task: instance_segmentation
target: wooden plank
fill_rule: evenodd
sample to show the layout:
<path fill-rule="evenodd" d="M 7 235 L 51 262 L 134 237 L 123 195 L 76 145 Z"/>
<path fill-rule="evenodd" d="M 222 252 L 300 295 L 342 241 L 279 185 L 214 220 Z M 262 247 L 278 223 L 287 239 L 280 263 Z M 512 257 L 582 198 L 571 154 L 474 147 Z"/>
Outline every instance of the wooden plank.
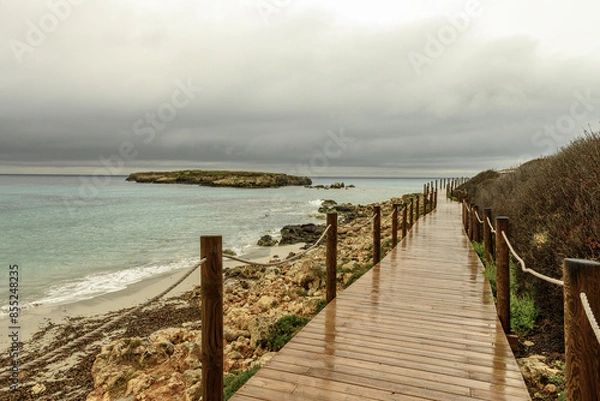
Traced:
<path fill-rule="evenodd" d="M 460 205 L 441 199 L 437 210 L 417 221 L 409 232 L 385 258 L 334 300 L 232 397 L 232 401 L 249 400 L 410 400 L 415 401 L 530 400 L 525 384 L 497 318 L 489 284 L 482 275 L 482 266 L 462 230 Z"/>

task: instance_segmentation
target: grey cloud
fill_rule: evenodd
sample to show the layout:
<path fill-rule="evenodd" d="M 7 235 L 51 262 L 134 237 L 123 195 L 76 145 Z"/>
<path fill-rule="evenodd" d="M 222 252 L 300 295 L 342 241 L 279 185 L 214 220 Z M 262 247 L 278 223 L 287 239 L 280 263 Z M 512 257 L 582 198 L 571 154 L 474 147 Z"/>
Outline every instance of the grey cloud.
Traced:
<path fill-rule="evenodd" d="M 600 85 L 597 56 L 575 58 L 547 54 L 535 38 L 519 35 L 484 41 L 469 31 L 417 75 L 408 58 L 409 51 L 423 51 L 427 33 L 436 31 L 444 19 L 431 19 L 393 27 L 365 27 L 336 24 L 335 15 L 312 10 L 287 16 L 266 28 L 256 16 L 234 2 L 198 4 L 182 1 L 165 13 L 146 11 L 111 1 L 105 4 L 86 2 L 74 9 L 72 15 L 19 65 L 11 54 L 0 53 L 0 159 L 6 164 L 33 165 L 98 166 L 99 158 L 117 154 L 122 143 L 131 141 L 138 153 L 128 168 L 152 164 L 193 165 L 220 163 L 224 168 L 241 163 L 249 167 L 261 165 L 284 166 L 310 163 L 330 139 L 326 132 L 343 128 L 354 143 L 328 162 L 332 170 L 396 168 L 404 172 L 419 169 L 470 171 L 512 163 L 526 153 L 536 158 L 552 146 L 535 144 L 536 133 L 570 111 L 575 91 L 592 90 L 595 105 L 571 132 L 546 138 L 556 148 L 582 132 L 581 127 L 600 121 Z M 148 142 L 135 132 L 135 123 L 171 100 L 177 81 L 189 79 L 203 90 Z M 0 17 L 5 24 L 2 39 L 25 38 L 24 21 L 38 17 L 45 11 L 42 1 L 35 7 L 6 4 L 14 18 Z"/>

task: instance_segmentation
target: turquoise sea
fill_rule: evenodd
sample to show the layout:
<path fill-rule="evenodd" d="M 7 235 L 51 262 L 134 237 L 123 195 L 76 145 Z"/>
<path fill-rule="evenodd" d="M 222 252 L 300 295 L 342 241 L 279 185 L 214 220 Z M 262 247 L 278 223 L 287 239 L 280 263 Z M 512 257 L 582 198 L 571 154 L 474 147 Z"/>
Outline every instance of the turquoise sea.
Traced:
<path fill-rule="evenodd" d="M 2 227 L 0 251 L 4 268 L 0 270 L 0 284 L 5 290 L 0 302 L 0 317 L 6 317 L 9 285 L 8 273 L 10 265 L 18 264 L 20 304 L 24 308 L 53 304 L 65 304 L 120 290 L 138 281 L 188 267 L 199 260 L 199 236 L 204 235 L 223 235 L 223 248 L 230 248 L 241 254 L 247 253 L 263 234 L 277 235 L 284 225 L 318 221 L 310 215 L 316 213 L 322 199 L 365 204 L 385 200 L 407 193 L 421 191 L 427 179 L 315 178 L 312 183 L 327 185 L 337 181 L 354 184 L 356 188 L 341 190 L 320 190 L 301 187 L 287 187 L 275 189 L 252 189 L 216 188 L 181 185 L 136 184 L 124 181 L 126 177 L 114 177 L 0 175 L 0 220 Z"/>

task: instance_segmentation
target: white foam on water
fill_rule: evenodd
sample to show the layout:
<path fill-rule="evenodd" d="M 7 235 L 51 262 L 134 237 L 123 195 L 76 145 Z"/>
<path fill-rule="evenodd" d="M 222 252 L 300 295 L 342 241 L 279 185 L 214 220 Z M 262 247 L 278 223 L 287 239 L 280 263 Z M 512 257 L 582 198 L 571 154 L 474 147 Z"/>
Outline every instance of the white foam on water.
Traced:
<path fill-rule="evenodd" d="M 102 273 L 98 273 L 87 275 L 80 279 L 74 279 L 56 286 L 50 287 L 41 298 L 20 306 L 21 310 L 26 310 L 38 306 L 66 304 L 93 298 L 98 296 L 123 290 L 131 285 L 146 279 L 190 267 L 199 262 L 199 257 L 195 258 L 188 258 L 167 264 L 159 265 L 143 266 L 112 272 Z M 0 308 L 0 318 L 8 317 L 8 306 L 6 305 Z"/>

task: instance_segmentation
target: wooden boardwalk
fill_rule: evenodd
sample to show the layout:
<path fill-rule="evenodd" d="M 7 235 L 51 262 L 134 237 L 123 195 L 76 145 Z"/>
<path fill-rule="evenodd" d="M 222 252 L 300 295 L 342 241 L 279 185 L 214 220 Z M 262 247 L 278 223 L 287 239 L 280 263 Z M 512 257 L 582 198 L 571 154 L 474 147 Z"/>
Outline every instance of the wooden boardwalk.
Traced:
<path fill-rule="evenodd" d="M 462 231 L 460 205 L 446 200 L 441 195 L 437 210 L 417 222 L 406 238 L 377 265 L 342 293 L 317 316 L 247 383 L 230 400 L 416 400 L 456 401 L 469 400 L 530 400 L 524 381 L 497 318 L 489 285 L 482 275 L 482 265 Z"/>

